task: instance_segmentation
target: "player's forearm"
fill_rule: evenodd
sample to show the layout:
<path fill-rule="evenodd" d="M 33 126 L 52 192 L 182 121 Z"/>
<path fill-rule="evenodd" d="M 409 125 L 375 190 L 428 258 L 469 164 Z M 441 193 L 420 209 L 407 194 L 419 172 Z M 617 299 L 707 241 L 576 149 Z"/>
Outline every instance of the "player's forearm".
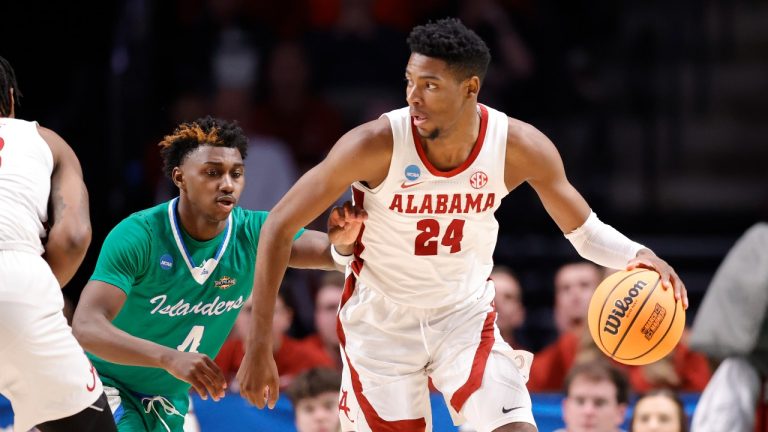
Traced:
<path fill-rule="evenodd" d="M 336 267 L 330 251 L 330 245 L 327 234 L 312 230 L 306 230 L 292 245 L 288 265 L 293 268 L 319 269 L 322 270 L 334 270 Z"/>
<path fill-rule="evenodd" d="M 125 365 L 164 368 L 170 353 L 173 349 L 131 335 L 117 328 L 104 317 L 88 317 L 76 313 L 73 323 L 73 334 L 85 350 L 103 359 L 111 362 Z"/>
<path fill-rule="evenodd" d="M 272 227 L 269 218 L 262 230 L 258 247 L 253 292 L 254 304 L 252 314 L 252 326 L 247 340 L 248 350 L 255 349 L 267 349 L 271 353 L 272 342 L 271 333 L 274 310 L 278 290 L 285 273 L 290 258 L 292 246 L 292 235 L 290 230 L 280 230 Z"/>
<path fill-rule="evenodd" d="M 90 224 L 78 226 L 67 226 L 61 223 L 52 227 L 48 236 L 43 257 L 47 262 L 62 288 L 71 280 L 84 258 L 91 241 L 91 229 Z"/>

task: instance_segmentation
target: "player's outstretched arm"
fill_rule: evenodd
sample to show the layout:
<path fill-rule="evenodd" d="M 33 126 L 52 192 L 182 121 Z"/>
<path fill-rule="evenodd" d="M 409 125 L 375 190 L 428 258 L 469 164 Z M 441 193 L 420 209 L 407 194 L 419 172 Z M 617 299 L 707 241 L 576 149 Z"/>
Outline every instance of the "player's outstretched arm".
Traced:
<path fill-rule="evenodd" d="M 177 378 L 191 384 L 194 390 L 205 400 L 209 393 L 213 399 L 218 401 L 225 394 L 226 380 L 217 365 L 205 354 L 179 351 L 132 335 L 113 326 L 112 321 L 122 308 L 127 296 L 124 291 L 113 285 L 97 280 L 91 280 L 83 290 L 73 320 L 73 333 L 84 349 L 107 361 L 127 365 L 162 368 Z"/>
<path fill-rule="evenodd" d="M 367 218 L 367 212 L 360 207 L 354 206 L 348 200 L 343 206 L 335 207 L 331 212 L 328 219 L 328 234 L 312 230 L 305 231 L 293 244 L 288 266 L 294 268 L 307 268 L 344 271 L 345 269 L 335 263 L 331 253 L 331 243 L 340 255 L 351 255 L 358 235 L 363 223 Z"/>
<path fill-rule="evenodd" d="M 52 151 L 54 166 L 51 178 L 51 188 L 49 200 L 49 224 L 51 224 L 46 243 L 44 257 L 62 288 L 71 280 L 83 260 L 91 240 L 91 227 L 89 215 L 88 193 L 84 182 L 80 164 L 75 154 L 68 144 L 57 133 L 42 127 L 38 127 L 39 134 L 48 144 Z"/>
<path fill-rule="evenodd" d="M 388 170 L 392 148 L 392 136 L 388 120 L 384 118 L 363 125 L 347 133 L 338 141 L 325 160 L 301 177 L 270 213 L 260 233 L 253 293 L 254 299 L 253 322 L 243 361 L 237 376 L 243 397 L 261 409 L 266 405 L 273 407 L 278 397 L 278 376 L 272 353 L 271 337 L 272 319 L 277 291 L 290 259 L 293 235 L 302 227 L 308 224 L 332 204 L 354 181 L 364 181 L 373 186 L 384 179 Z"/>
<path fill-rule="evenodd" d="M 582 196 L 567 179 L 561 158 L 553 143 L 542 133 L 532 126 L 511 118 L 509 124 L 505 176 L 506 186 L 511 190 L 525 181 L 533 187 L 548 213 L 561 230 L 572 243 L 581 256 L 606 267 L 631 269 L 641 267 L 652 269 L 660 273 L 663 287 L 674 289 L 676 299 L 682 299 L 684 307 L 688 306 L 687 292 L 684 285 L 672 267 L 649 249 L 632 241 L 612 227 L 601 222 Z"/>

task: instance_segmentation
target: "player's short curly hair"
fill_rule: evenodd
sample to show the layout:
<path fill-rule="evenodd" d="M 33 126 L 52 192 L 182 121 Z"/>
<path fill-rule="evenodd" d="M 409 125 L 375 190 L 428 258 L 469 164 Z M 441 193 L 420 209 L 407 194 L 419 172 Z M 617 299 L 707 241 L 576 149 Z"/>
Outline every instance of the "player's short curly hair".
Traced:
<path fill-rule="evenodd" d="M 473 31 L 469 29 L 459 20 L 455 18 L 446 18 L 413 28 L 407 39 L 411 52 L 445 61 L 461 80 L 477 75 L 483 82 L 491 57 L 489 49 L 483 40 Z"/>
<path fill-rule="evenodd" d="M 189 153 L 200 146 L 207 145 L 234 148 L 238 149 L 243 159 L 247 157 L 247 138 L 236 122 L 223 120 L 207 116 L 188 123 L 181 123 L 172 134 L 168 135 L 159 143 L 161 156 L 163 160 L 163 171 L 170 178 L 175 167 L 180 166 Z"/>

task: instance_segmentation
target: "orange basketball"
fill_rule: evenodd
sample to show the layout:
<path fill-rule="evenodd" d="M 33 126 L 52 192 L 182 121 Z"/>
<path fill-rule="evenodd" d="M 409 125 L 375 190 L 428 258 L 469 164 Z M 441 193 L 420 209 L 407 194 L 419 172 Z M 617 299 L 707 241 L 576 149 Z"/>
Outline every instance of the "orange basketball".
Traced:
<path fill-rule="evenodd" d="M 593 294 L 588 311 L 588 326 L 593 339 L 599 348 L 609 357 L 619 362 L 630 365 L 643 365 L 657 361 L 671 352 L 680 340 L 685 326 L 685 313 L 681 301 L 675 302 L 673 289 L 664 289 L 660 283 L 660 275 L 653 270 L 643 269 L 637 269 L 630 271 L 620 271 L 609 276 L 599 285 Z"/>

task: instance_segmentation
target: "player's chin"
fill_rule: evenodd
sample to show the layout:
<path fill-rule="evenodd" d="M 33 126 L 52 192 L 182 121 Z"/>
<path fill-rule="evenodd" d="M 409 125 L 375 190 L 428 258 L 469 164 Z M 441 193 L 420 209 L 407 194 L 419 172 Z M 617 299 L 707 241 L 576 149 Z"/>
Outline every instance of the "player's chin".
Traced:
<path fill-rule="evenodd" d="M 234 208 L 236 204 L 235 202 L 224 202 L 217 202 L 212 210 L 212 214 L 218 217 L 215 218 L 222 220 L 227 218 L 230 214 Z"/>

